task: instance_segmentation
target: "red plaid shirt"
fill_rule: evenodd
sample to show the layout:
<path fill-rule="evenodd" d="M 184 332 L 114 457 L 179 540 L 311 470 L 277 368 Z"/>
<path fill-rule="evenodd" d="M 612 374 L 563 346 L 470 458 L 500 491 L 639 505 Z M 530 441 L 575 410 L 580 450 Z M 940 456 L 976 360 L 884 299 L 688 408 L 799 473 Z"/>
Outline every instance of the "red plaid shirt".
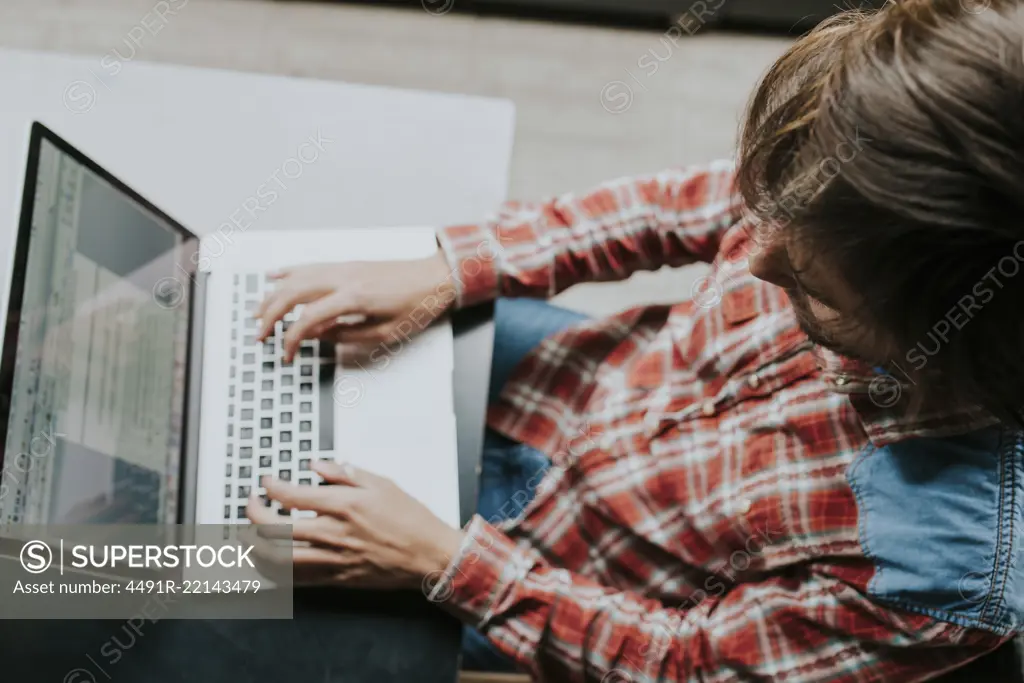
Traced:
<path fill-rule="evenodd" d="M 635 272 L 704 261 L 714 269 L 683 304 L 632 309 L 606 319 L 586 322 L 547 339 L 521 363 L 489 414 L 489 426 L 552 457 L 553 467 L 537 485 L 535 498 L 520 518 L 495 527 L 477 516 L 468 526 L 466 542 L 449 567 L 446 606 L 482 631 L 536 678 L 553 681 L 755 681 L 843 682 L 924 680 L 957 666 L 1002 642 L 997 636 L 881 605 L 867 597 L 867 585 L 874 571 L 858 540 L 858 511 L 845 471 L 862 449 L 915 436 L 963 432 L 992 422 L 979 415 L 923 414 L 913 420 L 874 407 L 866 396 L 874 373 L 816 349 L 800 330 L 784 291 L 754 278 L 745 265 L 753 243 L 740 214 L 731 161 L 609 183 L 588 194 L 565 196 L 544 204 L 509 203 L 488 223 L 445 228 L 438 237 L 457 273 L 459 305 L 505 297 L 550 297 L 576 283 L 625 279 Z"/>

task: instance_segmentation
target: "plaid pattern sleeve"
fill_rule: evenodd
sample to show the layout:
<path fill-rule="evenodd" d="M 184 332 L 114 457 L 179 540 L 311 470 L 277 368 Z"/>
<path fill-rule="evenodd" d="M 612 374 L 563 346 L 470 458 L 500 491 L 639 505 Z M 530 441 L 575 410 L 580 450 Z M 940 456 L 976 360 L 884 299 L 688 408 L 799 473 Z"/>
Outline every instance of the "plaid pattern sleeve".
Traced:
<path fill-rule="evenodd" d="M 871 681 L 922 681 L 952 669 L 1000 645 L 1006 638 L 881 606 L 855 588 L 865 572 L 853 563 L 818 562 L 790 576 L 779 575 L 740 585 L 715 597 L 711 595 L 688 610 L 665 609 L 660 602 L 607 587 L 568 571 L 549 567 L 536 551 L 519 545 L 478 517 L 471 522 L 459 556 L 448 566 L 448 583 L 434 599 L 443 600 L 448 609 L 477 627 L 537 680 L 618 682 L 697 681 L 704 683 L 730 683 L 771 680 L 792 683 L 865 683 Z"/>
<path fill-rule="evenodd" d="M 467 306 L 501 296 L 547 298 L 579 282 L 622 280 L 640 270 L 655 270 L 665 265 L 678 266 L 697 261 L 710 262 L 715 258 L 722 233 L 737 220 L 738 197 L 734 189 L 734 163 L 729 159 L 705 165 L 609 182 L 583 195 L 567 194 L 543 203 L 506 203 L 493 218 L 482 223 L 447 227 L 438 231 L 438 240 L 451 266 L 458 306 Z"/>

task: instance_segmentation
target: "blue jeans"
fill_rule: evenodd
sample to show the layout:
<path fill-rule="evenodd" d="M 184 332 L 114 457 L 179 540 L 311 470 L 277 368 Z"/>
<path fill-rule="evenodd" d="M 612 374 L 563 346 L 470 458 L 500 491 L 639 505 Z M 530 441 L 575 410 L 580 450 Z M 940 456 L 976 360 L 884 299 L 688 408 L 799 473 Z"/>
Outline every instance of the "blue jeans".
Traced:
<path fill-rule="evenodd" d="M 509 439 L 488 428 L 485 435 L 477 513 L 491 523 L 521 515 L 533 492 L 528 482 L 550 466 L 548 458 L 537 450 Z M 585 319 L 584 315 L 556 307 L 543 301 L 524 299 L 501 299 L 496 302 L 494 350 L 490 380 L 489 400 L 493 402 L 522 358 L 545 338 Z M 477 671 L 515 671 L 512 662 L 495 648 L 484 635 L 471 626 L 465 626 L 463 638 L 463 669 Z"/>

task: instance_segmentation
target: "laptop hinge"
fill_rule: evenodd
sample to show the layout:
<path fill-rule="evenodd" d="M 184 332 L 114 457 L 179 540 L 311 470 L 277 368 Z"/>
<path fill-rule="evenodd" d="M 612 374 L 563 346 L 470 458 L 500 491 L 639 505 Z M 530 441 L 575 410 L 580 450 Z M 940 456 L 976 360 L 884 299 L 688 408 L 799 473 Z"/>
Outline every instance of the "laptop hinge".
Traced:
<path fill-rule="evenodd" d="M 188 370 L 188 393 L 185 413 L 187 425 L 181 497 L 181 520 L 183 524 L 191 525 L 196 523 L 196 512 L 198 493 L 198 471 L 200 451 L 202 381 L 207 298 L 209 273 L 204 271 L 195 273 L 192 322 L 190 333 L 190 366 Z"/>

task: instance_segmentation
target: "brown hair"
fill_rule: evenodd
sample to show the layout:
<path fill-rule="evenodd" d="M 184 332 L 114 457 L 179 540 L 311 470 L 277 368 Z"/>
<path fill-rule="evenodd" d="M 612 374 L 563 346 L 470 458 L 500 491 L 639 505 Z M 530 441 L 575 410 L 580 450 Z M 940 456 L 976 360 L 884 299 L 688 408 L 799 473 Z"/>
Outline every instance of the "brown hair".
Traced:
<path fill-rule="evenodd" d="M 738 184 L 747 209 L 757 221 L 781 227 L 830 265 L 862 299 L 857 321 L 881 332 L 899 352 L 894 360 L 933 391 L 954 392 L 956 399 L 977 403 L 1004 419 L 1024 425 L 1024 271 L 1024 205 L 1024 0 L 906 0 L 889 3 L 876 12 L 848 11 L 822 23 L 774 64 L 752 97 L 740 141 Z"/>

